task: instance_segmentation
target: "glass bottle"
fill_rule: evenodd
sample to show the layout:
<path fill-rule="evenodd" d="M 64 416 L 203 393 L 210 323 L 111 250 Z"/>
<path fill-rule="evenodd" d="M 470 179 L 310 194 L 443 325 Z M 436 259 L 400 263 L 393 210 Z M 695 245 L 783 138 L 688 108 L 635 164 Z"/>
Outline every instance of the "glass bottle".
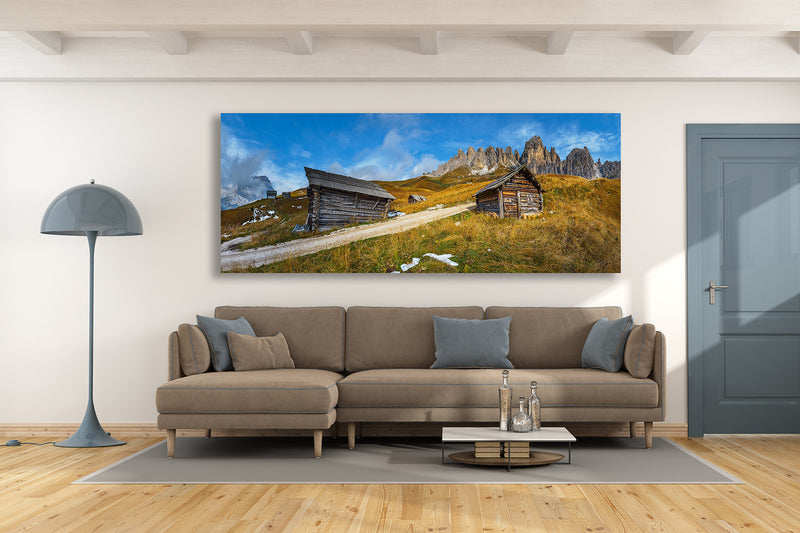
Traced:
<path fill-rule="evenodd" d="M 508 383 L 509 374 L 508 370 L 503 370 L 502 375 L 503 382 L 499 389 L 499 423 L 501 431 L 508 431 L 508 427 L 511 416 L 511 398 L 512 390 Z"/>
<path fill-rule="evenodd" d="M 541 430 L 541 402 L 537 392 L 537 381 L 531 381 L 531 393 L 527 401 L 527 410 L 532 422 L 533 431 Z"/>
<path fill-rule="evenodd" d="M 531 417 L 526 412 L 526 400 L 524 396 L 519 396 L 519 411 L 514 416 L 511 423 L 511 429 L 515 432 L 528 432 L 532 430 L 532 424 Z"/>

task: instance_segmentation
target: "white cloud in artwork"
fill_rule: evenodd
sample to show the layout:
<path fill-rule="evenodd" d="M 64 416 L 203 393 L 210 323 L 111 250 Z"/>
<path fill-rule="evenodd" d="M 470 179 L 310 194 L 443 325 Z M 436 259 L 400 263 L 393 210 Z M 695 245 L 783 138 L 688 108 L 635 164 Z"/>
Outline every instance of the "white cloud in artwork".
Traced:
<path fill-rule="evenodd" d="M 290 155 L 294 157 L 298 157 L 306 159 L 310 159 L 312 155 L 308 150 L 304 149 L 301 145 L 297 144 L 293 144 L 290 149 Z"/>
<path fill-rule="evenodd" d="M 338 160 L 328 165 L 328 171 L 368 180 L 380 180 L 391 181 L 409 179 L 434 169 L 442 162 L 431 154 L 416 154 L 407 147 L 407 140 L 420 135 L 419 130 L 415 129 L 404 131 L 394 128 L 386 133 L 381 144 L 377 147 L 364 150 L 357 154 L 352 165 L 344 166 Z"/>
<path fill-rule="evenodd" d="M 268 151 L 262 148 L 250 148 L 224 126 L 221 130 L 221 194 L 223 198 L 233 195 L 238 195 L 250 202 L 264 197 L 267 189 L 272 187 L 268 180 L 254 179 L 254 176 L 263 175 L 262 168 L 267 160 Z"/>
<path fill-rule="evenodd" d="M 615 153 L 619 145 L 619 134 L 608 131 L 601 131 L 581 130 L 575 125 L 568 125 L 555 132 L 554 137 L 550 142 L 555 146 L 557 151 L 564 158 L 573 148 L 583 148 L 585 145 L 596 159 L 601 154 Z"/>
<path fill-rule="evenodd" d="M 304 172 L 300 169 L 282 169 L 275 164 L 270 157 L 270 151 L 254 143 L 251 148 L 247 142 L 236 137 L 234 133 L 223 127 L 221 131 L 221 198 L 237 195 L 250 202 L 266 197 L 266 191 L 272 189 L 279 192 L 292 191 L 305 187 L 307 183 Z"/>
<path fill-rule="evenodd" d="M 522 150 L 525 142 L 534 136 L 538 136 L 542 138 L 543 142 L 547 143 L 546 134 L 542 125 L 534 121 L 522 124 L 518 124 L 510 127 L 500 132 L 501 147 L 510 146 L 515 149 Z"/>

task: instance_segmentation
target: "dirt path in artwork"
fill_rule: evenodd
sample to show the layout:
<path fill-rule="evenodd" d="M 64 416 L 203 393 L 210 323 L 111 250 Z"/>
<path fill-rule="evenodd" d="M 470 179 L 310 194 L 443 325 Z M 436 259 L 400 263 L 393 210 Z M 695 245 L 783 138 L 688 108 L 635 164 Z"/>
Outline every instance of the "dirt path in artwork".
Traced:
<path fill-rule="evenodd" d="M 250 237 L 241 237 L 222 243 L 220 251 L 220 263 L 222 271 L 253 266 L 265 265 L 289 258 L 305 255 L 340 246 L 356 241 L 378 236 L 401 232 L 425 224 L 463 212 L 475 207 L 475 203 L 470 203 L 419 212 L 372 224 L 342 229 L 326 235 L 295 240 L 264 247 L 238 251 L 233 249 L 237 244 L 247 241 Z"/>

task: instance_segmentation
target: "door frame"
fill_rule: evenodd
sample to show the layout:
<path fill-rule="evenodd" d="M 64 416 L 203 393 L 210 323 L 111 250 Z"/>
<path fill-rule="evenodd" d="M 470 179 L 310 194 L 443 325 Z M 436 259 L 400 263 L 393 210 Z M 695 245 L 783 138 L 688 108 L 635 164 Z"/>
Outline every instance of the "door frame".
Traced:
<path fill-rule="evenodd" d="M 792 138 L 800 139 L 800 124 L 686 124 L 686 163 L 687 271 L 686 270 L 687 341 L 688 436 L 693 437 L 701 437 L 704 433 L 703 406 L 702 315 L 701 311 L 707 297 L 703 289 L 708 281 L 702 278 L 701 224 L 702 204 L 702 142 L 707 139 L 732 139 L 751 138 L 762 139 L 779 138 L 783 139 Z M 725 280 L 714 280 L 721 284 Z"/>

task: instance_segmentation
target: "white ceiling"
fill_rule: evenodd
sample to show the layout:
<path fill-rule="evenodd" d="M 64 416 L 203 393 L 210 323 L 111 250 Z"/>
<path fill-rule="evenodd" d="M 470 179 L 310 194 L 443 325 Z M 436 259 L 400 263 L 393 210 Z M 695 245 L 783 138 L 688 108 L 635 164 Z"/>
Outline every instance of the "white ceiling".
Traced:
<path fill-rule="evenodd" d="M 471 0 L 280 0 L 205 0 L 1 0 L 0 5 L 0 80 L 548 80 L 800 80 L 800 0 L 667 1 L 651 0 L 509 0 L 494 2 Z"/>

